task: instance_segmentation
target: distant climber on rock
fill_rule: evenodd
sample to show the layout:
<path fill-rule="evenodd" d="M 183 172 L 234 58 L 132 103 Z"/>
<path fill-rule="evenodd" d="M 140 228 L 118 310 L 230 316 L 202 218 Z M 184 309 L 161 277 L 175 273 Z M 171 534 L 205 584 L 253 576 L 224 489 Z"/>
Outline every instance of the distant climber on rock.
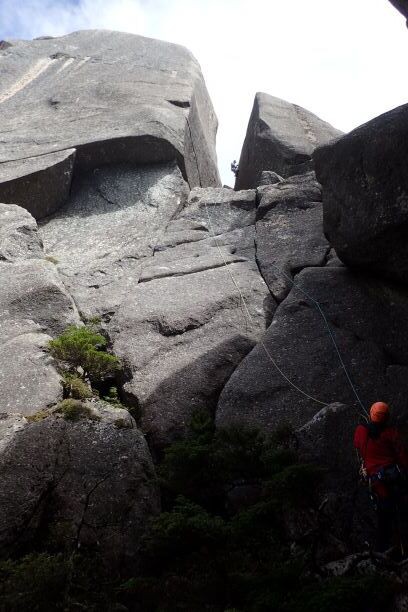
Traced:
<path fill-rule="evenodd" d="M 354 445 L 358 452 L 362 462 L 361 469 L 362 476 L 368 483 L 371 497 L 376 507 L 378 524 L 376 550 L 380 552 L 386 552 L 393 544 L 394 536 L 398 541 L 402 556 L 404 553 L 404 545 L 402 541 L 401 526 L 401 513 L 407 491 L 408 456 L 399 432 L 397 428 L 390 425 L 390 408 L 385 402 L 375 402 L 370 409 L 370 418 L 367 424 L 357 426 L 354 436 Z"/>
<path fill-rule="evenodd" d="M 236 177 L 238 176 L 239 168 L 238 164 L 236 160 L 232 160 L 234 161 L 231 164 L 231 171 L 234 175 Z"/>

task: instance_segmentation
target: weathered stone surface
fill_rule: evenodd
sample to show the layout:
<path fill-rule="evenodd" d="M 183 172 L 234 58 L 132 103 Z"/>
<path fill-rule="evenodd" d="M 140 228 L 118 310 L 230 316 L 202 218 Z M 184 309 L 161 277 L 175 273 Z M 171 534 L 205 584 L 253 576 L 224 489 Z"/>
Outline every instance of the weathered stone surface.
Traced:
<path fill-rule="evenodd" d="M 333 144 L 320 148 L 314 155 L 317 177 L 323 187 L 324 228 L 327 238 L 339 256 L 347 265 L 367 269 L 399 281 L 408 282 L 408 244 L 406 239 L 408 223 L 408 172 L 406 166 L 408 151 L 408 105 L 404 105 L 376 118 L 345 136 Z"/>
<path fill-rule="evenodd" d="M 270 171 L 262 171 L 260 175 L 260 186 L 275 184 L 280 182 L 283 181 L 283 177 L 279 176 L 276 172 Z"/>
<path fill-rule="evenodd" d="M 316 147 L 331 141 L 341 135 L 339 131 L 313 114 L 299 106 L 264 93 L 256 93 L 254 104 L 241 154 L 235 188 L 239 190 L 256 187 L 260 184 L 261 172 L 269 170 L 285 177 L 300 173 L 311 166 L 311 155 Z"/>
<path fill-rule="evenodd" d="M 50 538 L 55 545 L 92 546 L 100 551 L 105 562 L 115 568 L 137 557 L 141 534 L 145 533 L 148 517 L 159 510 L 159 495 L 154 479 L 154 471 L 149 451 L 144 438 L 127 411 L 118 409 L 102 403 L 90 404 L 92 418 L 83 418 L 76 422 L 66 421 L 60 416 L 52 415 L 38 422 L 29 423 L 16 416 L 0 418 L 0 430 L 3 434 L 0 463 L 0 554 L 6 556 L 19 550 L 33 540 L 40 526 L 43 544 Z"/>
<path fill-rule="evenodd" d="M 231 190 L 223 188 L 208 188 L 206 189 L 195 189 L 191 191 L 189 198 L 189 206 L 181 218 L 185 220 L 194 221 L 200 223 L 204 222 L 207 230 L 216 235 L 232 231 L 235 229 L 253 225 L 255 221 L 255 190 L 250 190 L 235 192 Z"/>
<path fill-rule="evenodd" d="M 205 407 L 214 410 L 221 389 L 236 366 L 255 344 L 270 321 L 275 306 L 254 262 L 254 245 L 253 222 L 255 218 L 255 192 L 235 193 L 227 189 L 196 189 L 191 193 L 188 204 L 170 223 L 163 237 L 161 246 L 144 266 L 141 282 L 122 304 L 109 324 L 108 330 L 114 342 L 113 349 L 123 360 L 129 379 L 123 387 L 129 401 L 141 407 L 143 427 L 155 445 L 160 446 L 182 433 L 194 409 Z M 252 320 L 248 319 L 237 285 L 245 298 Z M 186 243 L 186 233 L 198 232 L 201 236 Z M 242 251 L 236 246 L 236 242 L 242 245 Z"/>
<path fill-rule="evenodd" d="M 407 315 L 408 293 L 400 288 L 377 280 L 355 275 L 344 268 L 308 268 L 295 277 L 299 289 L 294 288 L 275 313 L 273 321 L 264 338 L 265 346 L 278 366 L 291 381 L 306 393 L 325 403 L 341 402 L 354 407 L 357 412 L 361 411 L 347 380 L 320 313 L 306 296 L 304 291 L 317 301 L 326 315 L 344 361 L 365 407 L 379 399 L 384 399 L 392 405 L 396 415 L 404 415 L 406 411 L 405 397 L 408 390 L 408 360 L 406 319 Z M 260 425 L 269 431 L 286 422 L 298 427 L 310 420 L 322 406 L 303 396 L 288 383 L 272 364 L 262 345 L 257 345 L 235 371 L 222 392 L 217 411 L 217 423 L 222 426 L 237 421 Z"/>
<path fill-rule="evenodd" d="M 56 371 L 52 360 L 45 350 L 46 344 L 52 338 L 43 333 L 40 326 L 29 320 L 9 318 L 0 319 L 0 413 L 31 415 L 41 409 L 54 404 L 62 398 L 62 389 L 60 377 Z"/>
<path fill-rule="evenodd" d="M 155 256 L 163 260 L 177 258 L 186 256 L 190 257 L 216 250 L 208 247 L 227 247 L 231 253 L 242 254 L 254 258 L 254 227 L 256 215 L 256 195 L 254 190 L 249 190 L 238 192 L 225 188 L 214 188 L 200 189 L 196 188 L 190 193 L 187 206 L 170 222 L 165 231 L 161 236 L 155 250 Z"/>
<path fill-rule="evenodd" d="M 275 299 L 281 302 L 291 289 L 293 276 L 305 267 L 324 265 L 325 259 L 330 248 L 323 233 L 321 194 L 319 186 L 315 179 L 314 172 L 292 177 L 268 188 L 262 188 L 260 203 L 257 210 L 256 237 L 257 259 L 261 273 Z"/>
<path fill-rule="evenodd" d="M 141 283 L 157 279 L 181 276 L 197 273 L 235 263 L 248 261 L 247 259 L 238 255 L 231 255 L 225 248 L 221 258 L 219 252 L 204 254 L 196 258 L 184 258 L 180 260 L 171 260 L 165 264 L 159 265 L 151 265 L 142 271 L 139 281 Z"/>
<path fill-rule="evenodd" d="M 87 318 L 95 316 L 111 316 L 126 295 L 134 290 L 139 280 L 145 258 L 151 256 L 165 229 L 178 210 L 183 207 L 187 199 L 187 187 L 175 163 L 152 166 L 136 167 L 128 165 L 115 165 L 90 172 L 74 181 L 70 200 L 56 215 L 44 221 L 40 229 L 46 253 L 56 259 L 59 272 L 82 314 Z"/>
<path fill-rule="evenodd" d="M 80 31 L 58 38 L 29 41 L 13 41 L 13 46 L 2 52 L 2 77 L 0 87 L 0 102 L 2 114 L 0 153 L 0 162 L 20 161 L 24 159 L 76 148 L 76 168 L 93 168 L 112 163 L 130 162 L 138 164 L 167 162 L 176 159 L 191 186 L 219 185 L 220 181 L 216 164 L 215 137 L 217 122 L 198 63 L 187 49 L 177 45 L 130 34 L 108 31 Z"/>
<path fill-rule="evenodd" d="M 75 307 L 70 297 L 67 293 L 52 263 L 38 259 L 11 263 L 0 263 L 0 321 L 10 317 L 14 319 L 30 319 L 41 326 L 47 332 L 55 335 L 61 333 L 69 325 L 78 319 Z"/>
<path fill-rule="evenodd" d="M 42 246 L 38 231 L 37 225 L 34 219 L 25 209 L 15 205 L 0 204 L 0 261 L 10 261 L 34 258 L 43 256 Z"/>
<path fill-rule="evenodd" d="M 0 271 L 0 412 L 9 413 L 33 414 L 40 409 L 55 403 L 61 398 L 62 390 L 60 379 L 49 356 L 44 349 L 51 336 L 60 333 L 70 324 L 78 324 L 80 320 L 74 304 L 64 287 L 53 264 L 41 258 L 43 255 L 35 221 L 27 211 L 15 205 L 0 205 L 0 252 L 1 256 Z"/>
<path fill-rule="evenodd" d="M 21 415 L 17 414 L 9 415 L 2 412 L 0 414 L 0 455 L 4 451 L 14 438 L 15 434 L 26 426 L 27 422 L 25 418 Z"/>
<path fill-rule="evenodd" d="M 25 208 L 37 219 L 45 217 L 56 211 L 68 199 L 71 183 L 75 157 L 75 149 L 68 150 L 6 163 L 0 163 L 0 200 L 6 203 L 19 205 Z"/>
<path fill-rule="evenodd" d="M 252 348 L 264 330 L 266 322 L 270 318 L 268 292 L 258 273 L 246 262 L 206 270 L 176 277 L 162 278 L 140 284 L 130 297 L 124 302 L 111 322 L 110 331 L 114 339 L 114 350 L 128 365 L 131 372 L 131 379 L 124 388 L 130 400 L 140 406 L 143 412 L 142 426 L 157 444 L 162 444 L 183 431 L 194 409 L 206 407 L 213 409 L 223 385 L 246 353 Z M 239 294 L 229 275 L 231 271 L 249 305 L 254 325 L 246 319 Z"/>
<path fill-rule="evenodd" d="M 344 267 L 344 265 L 338 257 L 334 249 L 330 249 L 326 259 L 326 266 L 333 267 Z"/>

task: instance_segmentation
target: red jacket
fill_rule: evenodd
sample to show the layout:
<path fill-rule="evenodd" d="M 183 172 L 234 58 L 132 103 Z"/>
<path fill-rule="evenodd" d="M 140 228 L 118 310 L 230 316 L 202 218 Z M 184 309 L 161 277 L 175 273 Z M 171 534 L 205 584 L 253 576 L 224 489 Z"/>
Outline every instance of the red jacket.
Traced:
<path fill-rule="evenodd" d="M 386 427 L 377 438 L 373 439 L 368 437 L 368 431 L 367 427 L 363 425 L 359 425 L 355 430 L 354 441 L 354 445 L 362 458 L 366 469 L 369 476 L 375 474 L 383 467 L 393 464 L 396 464 L 408 471 L 408 456 L 396 427 Z"/>

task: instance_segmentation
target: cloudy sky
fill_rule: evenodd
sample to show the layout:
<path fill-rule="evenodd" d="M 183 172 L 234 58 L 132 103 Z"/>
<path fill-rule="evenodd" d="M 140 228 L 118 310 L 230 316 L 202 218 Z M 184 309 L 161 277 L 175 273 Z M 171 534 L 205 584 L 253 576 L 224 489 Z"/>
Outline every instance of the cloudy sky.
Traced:
<path fill-rule="evenodd" d="M 100 28 L 120 30 L 171 41 L 187 46 L 199 60 L 219 119 L 218 154 L 223 181 L 231 185 L 230 161 L 239 156 L 255 92 L 263 91 L 304 106 L 345 132 L 385 111 L 408 101 L 407 59 L 408 55 L 408 33 L 402 16 L 385 0 L 119 0 L 18 0 L 0 0 L 0 39 L 15 38 L 31 38 L 43 35 L 60 35 L 79 29 Z"/>

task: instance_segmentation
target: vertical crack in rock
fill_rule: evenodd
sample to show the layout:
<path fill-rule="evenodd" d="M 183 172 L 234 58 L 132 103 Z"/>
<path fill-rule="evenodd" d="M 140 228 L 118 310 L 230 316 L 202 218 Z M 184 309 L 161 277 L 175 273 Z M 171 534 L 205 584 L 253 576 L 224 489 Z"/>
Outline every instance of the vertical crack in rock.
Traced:
<path fill-rule="evenodd" d="M 198 186 L 202 187 L 203 186 L 200 174 L 200 170 L 196 152 L 190 124 L 189 119 L 190 118 L 186 117 L 186 123 L 188 127 L 190 140 L 193 153 L 196 167 L 198 176 Z"/>

